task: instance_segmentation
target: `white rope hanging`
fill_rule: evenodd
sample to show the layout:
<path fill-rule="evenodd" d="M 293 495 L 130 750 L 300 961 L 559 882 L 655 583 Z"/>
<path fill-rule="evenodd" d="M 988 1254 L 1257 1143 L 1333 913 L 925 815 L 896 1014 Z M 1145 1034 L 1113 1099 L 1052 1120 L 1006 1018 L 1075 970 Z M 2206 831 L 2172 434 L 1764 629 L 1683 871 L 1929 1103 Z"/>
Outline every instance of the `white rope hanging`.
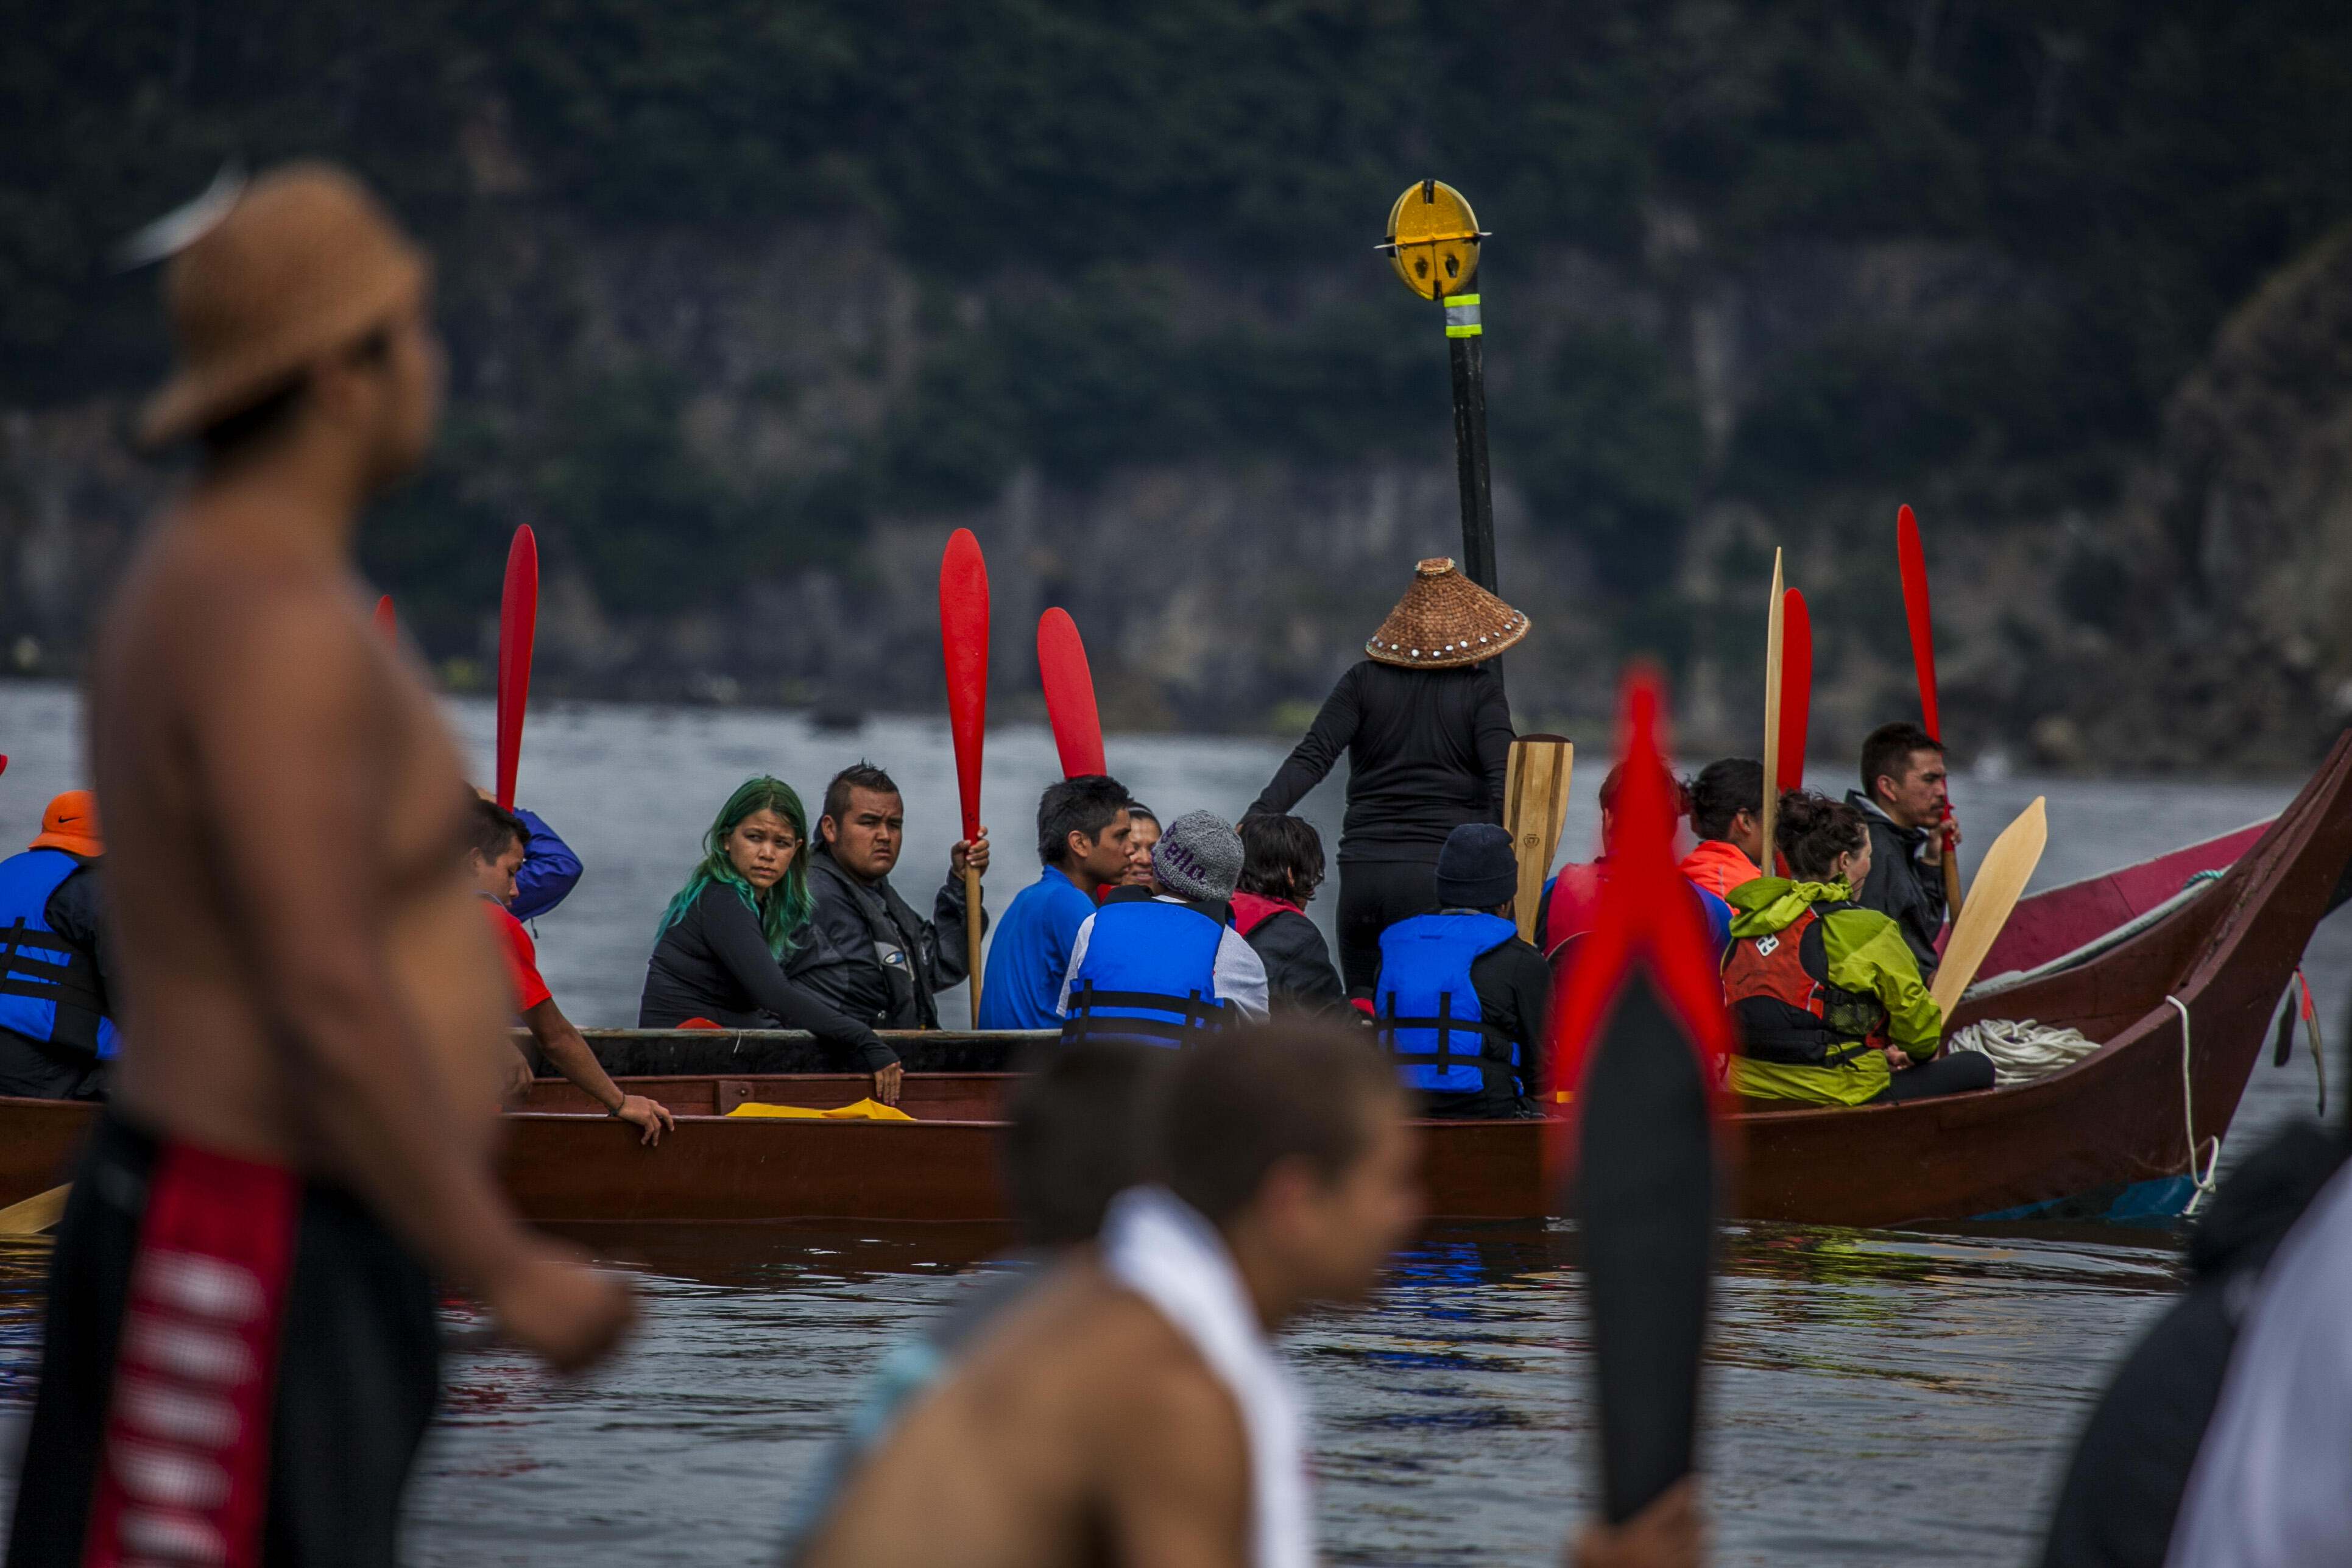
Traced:
<path fill-rule="evenodd" d="M 2189 1173 L 2195 1189 L 2182 1214 L 2192 1216 L 2215 1189 L 2218 1163 L 2221 1152 L 2221 1138 L 2209 1140 L 2212 1149 L 2201 1173 L 2199 1168 L 2198 1143 L 2193 1126 L 2193 1088 L 2190 1070 L 2190 1016 L 2187 1006 L 2176 996 L 2168 994 L 2164 999 L 2179 1014 L 2182 1029 L 2182 1056 L 2184 1130 L 2189 1155 Z"/>

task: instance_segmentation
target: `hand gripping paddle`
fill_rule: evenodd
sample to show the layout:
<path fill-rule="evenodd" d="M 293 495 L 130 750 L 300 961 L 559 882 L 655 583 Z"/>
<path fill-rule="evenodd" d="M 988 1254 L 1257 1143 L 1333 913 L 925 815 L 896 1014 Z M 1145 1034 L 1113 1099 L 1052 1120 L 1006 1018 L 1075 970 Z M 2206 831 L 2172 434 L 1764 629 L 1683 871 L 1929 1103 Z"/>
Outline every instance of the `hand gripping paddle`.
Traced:
<path fill-rule="evenodd" d="M 539 594 L 539 563 L 534 532 L 527 524 L 518 528 L 510 544 L 503 586 L 498 660 L 496 739 L 496 800 L 502 808 L 513 809 L 520 749 L 530 686 Z"/>
<path fill-rule="evenodd" d="M 1715 1251 L 1716 1177 L 1715 1089 L 1732 1039 L 1698 903 L 1673 859 L 1674 810 L 1665 790 L 1657 679 L 1638 671 L 1627 681 L 1617 835 L 1593 929 L 1554 1009 L 1553 1081 L 1575 1086 L 1564 1131 L 1572 1156 L 1594 1351 L 1604 1513 L 1612 1525 L 1631 1520 L 1693 1468 L 1699 1376 Z"/>
<path fill-rule="evenodd" d="M 1066 778 L 1107 773 L 1106 754 L 1093 683 L 1083 641 L 1072 617 L 1061 607 L 1052 607 L 1041 616 L 1037 629 L 1037 660 L 1048 716 Z"/>
<path fill-rule="evenodd" d="M 959 783 L 963 837 L 970 842 L 979 830 L 990 627 L 989 591 L 984 560 L 975 537 L 968 529 L 957 529 L 948 542 L 940 571 L 940 610 L 946 687 Z M 978 1026 L 982 989 L 982 909 L 979 874 L 967 864 L 964 873 L 970 988 L 974 1026 Z"/>
<path fill-rule="evenodd" d="M 1930 597 L 1921 538 L 1914 511 L 1907 503 L 1898 507 L 1898 562 L 1906 617 L 1921 701 L 1922 723 L 1928 734 L 1941 743 L 1937 678 L 1936 670 Z M 1957 931 L 1963 900 L 1955 847 L 1948 839 L 1941 863 L 1949 918 Z"/>

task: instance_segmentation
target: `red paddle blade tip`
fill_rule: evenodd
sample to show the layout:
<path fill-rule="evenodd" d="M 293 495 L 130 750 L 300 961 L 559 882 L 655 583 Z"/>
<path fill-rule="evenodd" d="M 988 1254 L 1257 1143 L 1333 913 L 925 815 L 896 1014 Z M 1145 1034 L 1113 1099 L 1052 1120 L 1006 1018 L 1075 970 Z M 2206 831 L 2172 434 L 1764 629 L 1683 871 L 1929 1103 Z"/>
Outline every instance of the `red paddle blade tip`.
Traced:
<path fill-rule="evenodd" d="M 1810 699 L 1812 683 L 1813 647 L 1808 606 L 1800 590 L 1790 588 L 1784 591 L 1783 633 L 1777 789 L 1782 793 L 1801 786 L 1808 735 Z"/>
<path fill-rule="evenodd" d="M 1038 668 L 1051 726 L 1066 777 L 1101 774 L 1108 770 L 1090 667 L 1079 630 L 1067 612 L 1057 606 L 1047 609 L 1040 617 L 1037 632 Z"/>
<path fill-rule="evenodd" d="M 520 740 L 527 706 L 533 655 L 539 589 L 539 564 L 535 535 L 528 524 L 518 528 L 510 543 L 501 598 L 500 633 L 498 657 L 496 797 L 501 807 L 513 808 Z"/>
<path fill-rule="evenodd" d="M 1921 537 L 1913 510 L 1906 503 L 1898 508 L 1898 561 L 1906 618 L 1920 694 L 1923 726 L 1931 737 L 1941 740 L 1930 599 Z"/>
<path fill-rule="evenodd" d="M 397 628 L 396 616 L 393 600 L 389 594 L 380 596 L 373 612 L 373 621 L 378 630 L 389 638 L 396 637 Z"/>
<path fill-rule="evenodd" d="M 943 660 L 952 740 L 955 749 L 964 835 L 969 839 L 978 831 L 986 701 L 990 622 L 989 588 L 984 561 L 978 541 L 969 529 L 958 529 L 950 535 L 942 557 L 940 579 L 940 603 Z"/>

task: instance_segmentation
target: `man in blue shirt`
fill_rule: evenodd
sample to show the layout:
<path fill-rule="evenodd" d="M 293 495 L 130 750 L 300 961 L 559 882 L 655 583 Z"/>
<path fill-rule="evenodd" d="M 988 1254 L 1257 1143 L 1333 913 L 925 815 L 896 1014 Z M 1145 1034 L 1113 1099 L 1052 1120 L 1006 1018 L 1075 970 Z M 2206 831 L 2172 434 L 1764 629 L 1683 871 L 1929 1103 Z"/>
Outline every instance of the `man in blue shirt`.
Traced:
<path fill-rule="evenodd" d="M 1118 782 L 1105 775 L 1081 775 L 1055 784 L 1044 792 L 1038 810 L 1038 849 L 1044 870 L 1039 879 L 1018 894 L 997 927 L 988 952 L 977 1028 L 990 1030 L 1060 1029 L 1059 996 L 1079 928 L 1095 911 L 1099 889 L 1119 884 L 1127 872 L 1132 827 L 1129 795 Z"/>

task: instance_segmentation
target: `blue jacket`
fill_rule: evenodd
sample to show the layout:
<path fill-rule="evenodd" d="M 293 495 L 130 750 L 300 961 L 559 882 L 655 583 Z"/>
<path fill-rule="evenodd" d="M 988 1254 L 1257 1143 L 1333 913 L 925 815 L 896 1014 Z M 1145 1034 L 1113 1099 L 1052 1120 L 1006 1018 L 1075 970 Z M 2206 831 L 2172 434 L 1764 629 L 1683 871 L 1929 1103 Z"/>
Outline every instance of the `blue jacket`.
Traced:
<path fill-rule="evenodd" d="M 508 909 L 518 920 L 530 921 L 551 910 L 573 889 L 584 871 L 581 860 L 537 814 L 519 806 L 514 811 L 530 834 L 524 862 L 516 874 L 516 895 Z"/>
<path fill-rule="evenodd" d="M 1056 867 L 1047 866 L 1036 881 L 1017 895 L 997 925 L 988 949 L 977 1027 L 985 1030 L 1058 1029 L 1063 1022 L 1057 1004 L 1079 929 L 1096 910 L 1096 903 Z"/>
<path fill-rule="evenodd" d="M 1215 984 L 1215 967 L 1225 928 L 1219 918 L 1186 904 L 1146 900 L 1106 902 L 1096 914 L 1085 954 L 1069 980 L 1069 1011 L 1063 1031 L 1063 1041 L 1114 1040 L 1174 1047 L 1199 1037 L 1199 1031 L 1216 1026 L 1223 1005 Z"/>
<path fill-rule="evenodd" d="M 1489 914 L 1453 911 L 1414 916 L 1388 927 L 1381 936 L 1381 962 L 1373 1006 L 1381 1037 L 1397 1058 L 1400 1078 L 1408 1087 L 1431 1094 L 1479 1094 L 1514 1098 L 1525 1091 L 1519 1079 L 1520 1052 L 1517 1041 L 1484 1023 L 1481 1004 L 1470 973 L 1474 961 L 1517 938 L 1515 922 Z"/>
<path fill-rule="evenodd" d="M 56 894 L 79 874 L 89 873 L 76 888 L 85 894 L 94 892 L 97 866 L 59 849 L 28 850 L 0 862 L 0 942 L 5 942 L 5 963 L 0 963 L 0 1026 L 39 1044 L 58 1046 L 98 1060 L 111 1059 L 120 1048 L 100 952 L 102 940 L 94 898 L 77 899 L 71 914 L 59 908 Z"/>

